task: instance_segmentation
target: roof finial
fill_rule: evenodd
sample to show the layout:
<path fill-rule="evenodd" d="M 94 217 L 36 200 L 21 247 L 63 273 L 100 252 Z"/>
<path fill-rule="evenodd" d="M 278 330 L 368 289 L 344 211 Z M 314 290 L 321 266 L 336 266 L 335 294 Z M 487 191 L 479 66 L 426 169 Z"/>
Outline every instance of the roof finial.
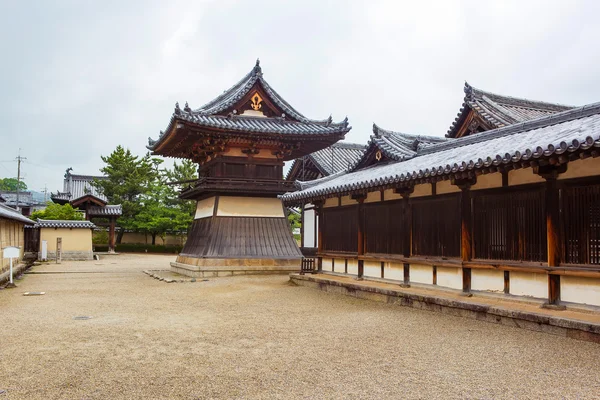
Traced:
<path fill-rule="evenodd" d="M 191 108 L 189 106 L 187 101 L 185 102 L 184 111 L 189 112 L 191 112 Z"/>
<path fill-rule="evenodd" d="M 174 112 L 174 114 L 179 115 L 181 114 L 181 110 L 178 102 L 176 102 Z"/>
<path fill-rule="evenodd" d="M 253 70 L 254 74 L 262 74 L 262 70 L 260 66 L 260 60 L 261 59 L 257 58 L 255 66 Z"/>
<path fill-rule="evenodd" d="M 464 91 L 466 95 L 466 97 L 471 98 L 473 94 L 473 89 L 471 85 L 470 86 L 466 80 L 465 82 Z"/>

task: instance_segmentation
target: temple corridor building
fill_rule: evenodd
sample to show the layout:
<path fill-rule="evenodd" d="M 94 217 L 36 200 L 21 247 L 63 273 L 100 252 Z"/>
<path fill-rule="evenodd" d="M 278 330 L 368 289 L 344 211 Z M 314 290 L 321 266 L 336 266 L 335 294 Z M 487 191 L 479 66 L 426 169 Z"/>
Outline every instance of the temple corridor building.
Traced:
<path fill-rule="evenodd" d="M 302 255 L 291 231 L 284 206 L 278 196 L 293 189 L 294 183 L 283 179 L 284 162 L 324 149 L 342 139 L 350 129 L 347 119 L 335 124 L 330 117 L 324 120 L 311 120 L 301 114 L 279 95 L 264 79 L 258 60 L 253 69 L 237 83 L 218 97 L 198 109 L 191 109 L 186 102 L 182 110 L 177 103 L 167 128 L 157 140 L 149 139 L 148 149 L 154 154 L 169 157 L 190 159 L 199 165 L 199 177 L 180 193 L 180 198 L 195 200 L 197 204 L 195 218 L 183 250 L 171 267 L 174 271 L 191 276 L 213 276 L 265 272 L 286 272 L 299 270 Z"/>
<path fill-rule="evenodd" d="M 389 280 L 403 285 L 422 284 L 461 290 L 467 293 L 478 291 L 546 299 L 548 306 L 561 307 L 565 302 L 600 306 L 600 158 L 600 103 L 574 107 L 502 96 L 480 90 L 466 84 L 464 102 L 446 137 L 411 135 L 382 129 L 376 125 L 366 150 L 350 168 L 318 179 L 296 182 L 297 189 L 281 196 L 285 205 L 312 210 L 318 215 L 315 232 L 307 233 L 314 238 L 319 272 Z"/>

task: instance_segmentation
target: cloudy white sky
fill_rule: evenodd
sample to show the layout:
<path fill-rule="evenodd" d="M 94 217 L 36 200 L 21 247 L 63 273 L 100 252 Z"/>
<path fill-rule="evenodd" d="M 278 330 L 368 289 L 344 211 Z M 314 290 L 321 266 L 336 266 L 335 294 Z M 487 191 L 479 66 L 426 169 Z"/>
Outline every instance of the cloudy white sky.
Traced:
<path fill-rule="evenodd" d="M 61 190 L 65 168 L 74 167 L 74 173 L 97 174 L 102 164 L 99 155 L 108 155 L 119 143 L 142 155 L 149 136 L 155 137 L 166 127 L 176 101 L 198 107 L 232 85 L 251 69 L 259 56 L 266 80 L 286 99 L 309 118 L 326 118 L 330 113 L 336 121 L 348 116 L 353 127 L 346 140 L 356 142 L 367 142 L 373 121 L 386 129 L 443 136 L 461 106 L 465 79 L 474 86 L 503 94 L 575 105 L 600 101 L 599 60 L 600 2 L 594 1 L 326 1 L 322 0 L 286 1 L 64 1 L 0 2 L 0 177 L 16 176 L 15 158 L 19 150 L 29 159 L 23 166 L 26 183 L 33 189 Z"/>

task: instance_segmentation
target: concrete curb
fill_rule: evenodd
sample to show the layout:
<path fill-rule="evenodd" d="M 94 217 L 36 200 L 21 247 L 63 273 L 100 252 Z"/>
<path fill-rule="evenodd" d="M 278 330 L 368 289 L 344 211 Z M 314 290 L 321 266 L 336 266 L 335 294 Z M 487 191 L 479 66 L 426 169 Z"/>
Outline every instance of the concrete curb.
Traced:
<path fill-rule="evenodd" d="M 428 296 L 405 292 L 401 288 L 395 289 L 378 288 L 354 283 L 336 281 L 309 275 L 290 274 L 290 279 L 293 283 L 303 286 L 319 289 L 323 291 L 351 296 L 358 298 L 400 305 L 495 323 L 587 341 L 600 343 L 600 324 L 560 317 L 550 316 L 544 314 L 482 304 L 473 300 L 465 301 L 435 296 Z"/>

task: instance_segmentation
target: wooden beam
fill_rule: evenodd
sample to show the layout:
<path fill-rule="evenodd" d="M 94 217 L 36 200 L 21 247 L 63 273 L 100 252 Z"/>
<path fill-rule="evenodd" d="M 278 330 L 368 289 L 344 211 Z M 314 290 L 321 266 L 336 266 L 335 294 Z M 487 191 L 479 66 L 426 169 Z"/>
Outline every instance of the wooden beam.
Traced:
<path fill-rule="evenodd" d="M 403 263 L 403 287 L 410 287 L 410 264 L 408 263 Z"/>
<path fill-rule="evenodd" d="M 510 271 L 504 271 L 504 292 L 505 294 L 509 294 L 510 292 Z"/>
<path fill-rule="evenodd" d="M 305 204 L 302 204 L 301 209 L 301 229 L 300 227 L 301 233 L 301 243 L 300 245 L 301 249 L 304 249 L 305 245 L 305 222 L 304 218 L 305 208 Z"/>
<path fill-rule="evenodd" d="M 116 218 L 114 217 L 110 217 L 109 236 L 109 246 L 108 251 L 111 252 L 115 252 L 115 228 Z"/>

